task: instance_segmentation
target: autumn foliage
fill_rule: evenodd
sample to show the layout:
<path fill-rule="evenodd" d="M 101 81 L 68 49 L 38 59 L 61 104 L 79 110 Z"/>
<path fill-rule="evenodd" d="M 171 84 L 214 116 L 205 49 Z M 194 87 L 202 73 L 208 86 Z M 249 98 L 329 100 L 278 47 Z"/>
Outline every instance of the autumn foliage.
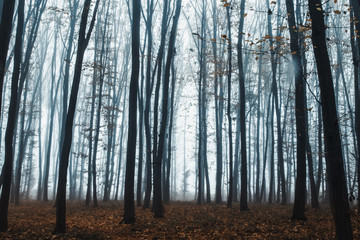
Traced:
<path fill-rule="evenodd" d="M 230 209 L 223 205 L 212 204 L 199 206 L 194 203 L 175 202 L 165 206 L 165 218 L 155 219 L 149 210 L 136 209 L 136 216 L 137 220 L 135 224 L 120 224 L 123 211 L 123 203 L 114 203 L 102 204 L 97 208 L 85 207 L 83 203 L 75 202 L 68 203 L 67 214 L 67 233 L 62 235 L 52 235 L 55 224 L 55 209 L 51 203 L 24 202 L 22 206 L 9 206 L 9 223 L 10 229 L 4 233 L 0 233 L 0 239 L 331 239 L 335 238 L 334 222 L 328 206 L 322 206 L 321 210 L 307 208 L 308 221 L 291 221 L 292 205 L 282 206 L 275 204 L 250 204 L 251 211 L 241 212 L 236 204 Z M 356 210 L 351 211 L 354 234 L 354 239 L 360 239 L 360 222 Z"/>

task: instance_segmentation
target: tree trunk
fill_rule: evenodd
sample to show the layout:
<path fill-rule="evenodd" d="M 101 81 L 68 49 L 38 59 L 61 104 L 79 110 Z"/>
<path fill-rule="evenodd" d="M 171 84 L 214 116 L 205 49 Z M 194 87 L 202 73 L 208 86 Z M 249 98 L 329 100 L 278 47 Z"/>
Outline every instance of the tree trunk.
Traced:
<path fill-rule="evenodd" d="M 18 15 L 18 22 L 16 34 L 15 49 L 14 63 L 12 79 L 11 88 L 11 96 L 8 117 L 8 121 L 6 130 L 5 141 L 5 159 L 3 167 L 3 184 L 1 193 L 0 204 L 0 231 L 7 231 L 8 227 L 8 210 L 10 191 L 10 187 L 12 178 L 13 164 L 13 140 L 14 132 L 17 120 L 17 113 L 16 115 L 18 92 L 18 85 L 20 72 L 20 68 L 22 55 L 23 31 L 24 21 L 24 0 L 19 0 Z"/>
<path fill-rule="evenodd" d="M 359 21 L 360 17 L 360 0 L 350 0 L 352 7 L 352 11 L 350 15 L 350 20 L 351 28 L 350 26 L 351 40 L 351 45 L 353 58 L 354 70 L 354 77 L 355 99 L 354 97 L 355 105 L 355 130 L 357 141 L 357 148 L 359 152 L 357 162 L 357 169 L 358 175 L 357 179 L 358 191 L 358 199 L 360 199 L 360 141 L 360 86 L 359 82 L 360 76 L 360 36 L 359 38 L 360 25 Z M 353 18 L 355 15 L 356 21 L 354 21 L 355 25 L 355 30 L 352 24 Z M 358 201 L 358 211 L 360 214 L 360 201 Z M 354 36 L 356 36 L 356 45 L 355 43 Z"/>
<path fill-rule="evenodd" d="M 7 0 L 3 2 L 2 8 L 0 12 L 1 13 L 0 32 L 0 87 L 0 113 L 1 111 L 2 102 L 3 94 L 3 83 L 6 71 L 6 66 L 7 56 L 12 29 L 13 18 L 14 12 L 15 0 Z"/>
<path fill-rule="evenodd" d="M 167 58 L 165 67 L 164 82 L 163 81 L 162 117 L 160 127 L 159 142 L 157 152 L 156 159 L 154 159 L 154 204 L 153 209 L 155 218 L 163 217 L 162 195 L 161 184 L 161 164 L 163 157 L 165 141 L 166 130 L 168 115 L 167 113 L 168 109 L 168 102 L 170 75 L 171 61 L 172 63 L 175 47 L 175 43 L 177 30 L 177 26 L 181 8 L 181 0 L 177 0 L 175 15 L 173 19 L 173 23 L 170 35 Z"/>
<path fill-rule="evenodd" d="M 126 224 L 134 223 L 136 219 L 135 218 L 134 187 L 135 162 L 136 154 L 136 146 L 137 124 L 137 94 L 139 74 L 139 69 L 140 65 L 139 58 L 140 34 L 140 18 L 141 0 L 133 0 L 133 8 L 132 35 L 132 70 L 130 86 L 129 102 L 128 131 L 127 155 L 126 158 L 126 171 L 124 205 L 124 217 L 122 221 Z"/>
<path fill-rule="evenodd" d="M 238 52 L 239 81 L 240 99 L 240 121 L 241 143 L 241 183 L 240 206 L 240 210 L 245 211 L 249 210 L 247 203 L 247 196 L 248 198 L 247 190 L 248 192 L 247 185 L 247 164 L 246 141 L 246 120 L 245 109 L 246 105 L 245 86 L 245 78 L 242 54 L 243 28 L 244 24 L 245 4 L 245 0 L 242 0 L 240 7 L 241 9 L 240 14 L 239 35 L 237 48 Z"/>
<path fill-rule="evenodd" d="M 230 9 L 230 5 L 226 6 L 227 21 L 228 39 L 225 39 L 230 43 L 228 46 L 228 55 L 229 53 L 228 61 L 228 83 L 227 81 L 228 87 L 227 85 L 228 90 L 227 111 L 229 134 L 229 193 L 227 202 L 227 206 L 229 209 L 232 205 L 233 193 L 233 152 L 232 133 L 232 129 L 231 108 L 231 80 L 232 62 L 231 33 L 231 28 Z M 245 174 L 245 179 L 248 177 Z M 247 183 L 246 180 L 245 181 L 246 187 Z"/>
<path fill-rule="evenodd" d="M 335 220 L 336 235 L 337 239 L 353 239 L 349 208 L 349 205 L 347 199 L 348 195 L 347 190 L 342 153 L 340 133 L 336 107 L 335 102 L 335 97 L 332 77 L 329 57 L 327 49 L 325 33 L 324 13 L 321 5 L 321 1 L 317 0 L 310 0 L 308 1 L 312 26 L 312 39 L 317 66 L 321 94 L 322 110 L 324 129 L 326 155 L 325 156 L 327 169 L 327 173 L 330 193 L 330 203 L 332 208 L 332 212 Z"/>
<path fill-rule="evenodd" d="M 221 97 L 222 84 L 219 80 L 221 81 L 222 77 L 219 73 L 220 69 L 220 65 L 219 61 L 220 61 L 217 50 L 217 45 L 215 41 L 212 41 L 212 46 L 215 64 L 214 63 L 215 73 L 214 92 L 215 108 L 216 142 L 216 181 L 215 198 L 215 202 L 218 204 L 222 202 L 222 193 L 221 195 L 222 187 L 222 143 L 222 114 L 221 116 L 222 111 L 221 107 L 223 103 L 223 99 Z M 213 0 L 212 7 L 213 15 L 213 19 L 216 19 L 217 15 L 216 14 L 217 11 L 216 0 Z M 216 39 L 217 35 L 217 27 L 216 21 L 213 21 L 213 38 Z"/>
<path fill-rule="evenodd" d="M 57 233 L 62 233 L 66 232 L 66 191 L 67 173 L 69 160 L 69 156 L 71 147 L 73 131 L 73 123 L 81 75 L 82 66 L 84 54 L 89 41 L 91 33 L 93 29 L 95 21 L 97 9 L 99 4 L 99 0 L 97 0 L 94 10 L 92 19 L 89 28 L 88 32 L 86 34 L 86 29 L 90 8 L 91 0 L 86 0 L 84 4 L 81 20 L 79 34 L 77 54 L 73 82 L 68 109 L 66 117 L 65 131 L 61 134 L 63 134 L 64 143 L 61 150 L 61 156 L 59 166 L 59 176 L 57 189 L 56 204 L 56 224 L 54 232 Z"/>
<path fill-rule="evenodd" d="M 150 208 L 150 198 L 152 186 L 152 172 L 151 159 L 152 153 L 151 155 L 152 150 L 151 141 L 150 118 L 150 109 L 152 89 L 150 85 L 151 85 L 151 69 L 152 43 L 153 39 L 152 34 L 152 18 L 154 10 L 153 4 L 153 0 L 149 2 L 148 0 L 147 21 L 146 29 L 148 32 L 147 54 L 146 73 L 146 94 L 144 114 L 144 120 L 146 144 L 146 187 L 144 201 L 143 209 Z"/>
<path fill-rule="evenodd" d="M 297 143 L 297 174 L 295 186 L 295 198 L 292 219 L 302 220 L 306 220 L 305 214 L 306 192 L 306 136 L 305 107 L 305 95 L 304 76 L 303 71 L 301 65 L 301 61 L 300 50 L 298 42 L 298 31 L 296 25 L 294 8 L 292 0 L 286 0 L 286 4 L 287 10 L 288 20 L 290 35 L 290 49 L 291 47 L 293 65 L 295 70 L 295 109 L 296 121 Z"/>

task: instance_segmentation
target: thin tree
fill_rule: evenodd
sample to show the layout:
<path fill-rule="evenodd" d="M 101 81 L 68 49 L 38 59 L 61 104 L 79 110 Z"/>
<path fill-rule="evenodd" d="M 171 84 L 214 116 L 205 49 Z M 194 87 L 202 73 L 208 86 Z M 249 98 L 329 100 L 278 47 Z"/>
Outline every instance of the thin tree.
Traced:
<path fill-rule="evenodd" d="M 227 88 L 228 92 L 227 107 L 227 114 L 228 122 L 229 134 L 228 132 L 229 138 L 229 193 L 227 203 L 227 207 L 231 207 L 232 206 L 233 194 L 233 150 L 232 129 L 231 108 L 231 88 L 232 56 L 232 50 L 231 43 L 232 45 L 231 36 L 231 28 L 230 9 L 231 7 L 229 3 L 225 3 L 226 7 L 227 25 L 228 35 L 227 39 L 229 44 L 228 51 L 229 56 L 228 57 L 228 76 Z"/>
<path fill-rule="evenodd" d="M 10 187 L 12 178 L 13 164 L 13 144 L 14 132 L 17 120 L 17 116 L 16 111 L 17 107 L 18 89 L 19 79 L 22 54 L 23 36 L 24 20 L 24 0 L 19 0 L 18 7 L 18 12 L 17 27 L 15 45 L 13 73 L 12 77 L 11 88 L 11 94 L 7 126 L 6 130 L 5 139 L 5 161 L 3 167 L 3 184 L 1 193 L 0 204 L 0 231 L 7 231 L 8 225 L 8 210 L 10 191 Z"/>
<path fill-rule="evenodd" d="M 136 146 L 137 124 L 137 94 L 139 75 L 140 62 L 139 59 L 140 35 L 140 18 L 141 0 L 133 0 L 132 25 L 132 69 L 130 85 L 129 103 L 128 118 L 128 140 L 127 145 L 126 168 L 125 186 L 124 207 L 124 217 L 122 221 L 126 224 L 134 223 L 136 219 L 135 218 L 134 187 L 135 162 L 136 154 Z"/>
<path fill-rule="evenodd" d="M 247 203 L 247 195 L 248 197 L 247 190 L 247 167 L 246 144 L 246 124 L 245 107 L 246 103 L 245 92 L 245 78 L 243 62 L 242 53 L 242 49 L 243 33 L 242 35 L 244 25 L 245 11 L 245 0 L 242 0 L 240 7 L 240 15 L 239 34 L 237 47 L 238 53 L 239 80 L 240 100 L 240 121 L 241 143 L 241 183 L 240 206 L 240 210 L 244 211 L 249 210 Z"/>
<path fill-rule="evenodd" d="M 15 0 L 7 0 L 3 2 L 1 11 L 0 12 L 1 16 L 0 29 L 0 112 L 1 110 L 2 103 L 3 85 L 3 81 L 5 76 L 6 70 L 6 66 L 7 56 L 12 29 L 12 25 L 14 12 Z"/>
<path fill-rule="evenodd" d="M 357 169 L 358 175 L 357 180 L 358 188 L 360 189 L 360 135 L 360 86 L 359 82 L 360 76 L 360 39 L 359 35 L 360 27 L 360 0 L 350 0 L 352 7 L 352 11 L 350 15 L 350 20 L 351 26 L 350 30 L 351 36 L 351 45 L 353 58 L 354 68 L 354 77 L 355 99 L 354 97 L 355 105 L 355 130 L 357 141 L 357 148 L 359 152 L 357 162 Z M 360 213 L 360 203 L 358 200 L 358 212 Z M 358 199 L 360 198 L 360 191 L 358 190 Z M 354 18 L 357 21 L 353 21 Z M 356 39 L 356 45 L 354 39 Z"/>
<path fill-rule="evenodd" d="M 178 20 L 180 15 L 181 5 L 181 0 L 178 0 L 176 6 L 176 10 L 174 15 L 172 28 L 170 33 L 170 37 L 166 62 L 165 69 L 164 80 L 163 84 L 162 115 L 160 127 L 159 142 L 156 159 L 154 159 L 154 204 L 153 209 L 155 218 L 163 217 L 162 195 L 161 176 L 161 164 L 163 157 L 164 150 L 165 144 L 166 131 L 168 116 L 168 104 L 169 92 L 170 76 L 171 63 L 173 59 L 175 49 L 175 45 L 177 30 Z"/>
<path fill-rule="evenodd" d="M 89 12 L 90 10 L 91 0 L 86 0 L 84 4 L 81 20 L 79 33 L 77 53 L 74 76 L 68 109 L 66 117 L 65 131 L 62 132 L 64 141 L 61 151 L 61 155 L 59 167 L 59 177 L 57 189 L 56 204 L 56 224 L 54 233 L 62 233 L 66 232 L 66 192 L 67 174 L 73 131 L 73 123 L 80 82 L 84 54 L 89 42 L 91 34 L 95 24 L 96 14 L 100 0 L 97 0 L 95 6 L 89 28 L 86 34 L 86 30 Z"/>
<path fill-rule="evenodd" d="M 305 213 L 305 205 L 306 201 L 305 197 L 306 185 L 306 139 L 305 106 L 305 98 L 304 79 L 303 70 L 301 66 L 301 60 L 298 36 L 298 31 L 295 23 L 295 15 L 294 8 L 292 0 L 286 0 L 286 3 L 288 19 L 290 35 L 290 46 L 292 54 L 292 60 L 295 71 L 295 106 L 297 141 L 297 171 L 295 189 L 295 198 L 293 211 L 292 218 L 299 220 L 306 220 Z"/>
<path fill-rule="evenodd" d="M 146 22 L 147 40 L 147 53 L 146 70 L 146 74 L 145 89 L 146 93 L 144 113 L 144 121 L 146 144 L 146 185 L 144 201 L 143 208 L 150 208 L 150 198 L 152 186 L 152 173 L 151 158 L 152 154 L 151 153 L 152 149 L 151 140 L 150 117 L 150 109 L 152 89 L 151 84 L 151 80 L 152 44 L 153 39 L 152 28 L 152 20 L 154 9 L 154 0 L 147 0 L 147 18 Z"/>

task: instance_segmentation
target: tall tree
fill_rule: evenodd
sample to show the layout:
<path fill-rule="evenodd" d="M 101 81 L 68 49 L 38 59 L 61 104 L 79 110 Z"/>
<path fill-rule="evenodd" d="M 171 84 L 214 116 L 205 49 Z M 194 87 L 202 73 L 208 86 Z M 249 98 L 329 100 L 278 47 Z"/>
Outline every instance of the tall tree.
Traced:
<path fill-rule="evenodd" d="M 360 39 L 359 35 L 360 27 L 360 0 L 350 0 L 352 7 L 352 11 L 350 15 L 350 22 L 351 26 L 350 30 L 351 36 L 351 45 L 353 58 L 354 68 L 354 77 L 355 99 L 354 97 L 355 105 L 355 130 L 357 141 L 357 148 L 359 152 L 357 162 L 357 169 L 358 175 L 357 179 L 358 189 L 358 200 L 360 197 L 360 166 L 360 83 L 359 85 L 360 77 Z M 358 202 L 358 210 L 360 210 L 360 202 Z M 355 42 L 355 38 L 356 40 L 356 45 Z M 352 20 L 357 19 L 354 21 Z"/>
<path fill-rule="evenodd" d="M 161 165 L 157 167 L 155 162 L 157 158 L 158 136 L 159 103 L 160 93 L 160 89 L 162 74 L 162 70 L 165 44 L 167 28 L 168 14 L 169 16 L 168 10 L 169 0 L 164 0 L 161 27 L 161 33 L 159 50 L 157 58 L 157 78 L 155 90 L 154 108 L 153 127 L 153 163 L 154 187 L 155 185 L 155 179 L 157 179 L 154 174 L 158 174 L 161 178 Z M 154 189 L 154 196 L 153 207 L 157 205 L 156 201 L 161 199 L 161 191 L 159 196 L 159 193 L 155 193 L 155 187 Z M 156 172 L 158 167 L 160 167 L 160 171 Z M 160 198 L 156 197 L 155 198 L 155 194 L 160 197 Z M 159 183 L 161 184 L 161 179 Z"/>
<path fill-rule="evenodd" d="M 140 20 L 141 0 L 133 0 L 132 25 L 132 67 L 130 87 L 129 101 L 128 120 L 128 140 L 127 145 L 126 168 L 125 190 L 124 203 L 124 217 L 122 221 L 126 224 L 134 223 L 136 219 L 135 218 L 134 187 L 135 162 L 136 154 L 136 146 L 137 124 L 137 94 L 139 75 L 140 62 L 139 58 L 140 36 Z"/>
<path fill-rule="evenodd" d="M 145 87 L 146 93 L 144 113 L 144 121 L 146 144 L 146 187 L 143 208 L 150 208 L 150 198 L 152 186 L 152 172 L 151 159 L 152 153 L 151 155 L 152 149 L 151 140 L 150 117 L 150 109 L 152 89 L 151 85 L 151 80 L 152 46 L 153 37 L 152 30 L 152 19 L 154 11 L 154 0 L 147 0 L 147 19 L 146 23 L 147 39 L 147 50 L 146 73 L 146 80 Z"/>
<path fill-rule="evenodd" d="M 281 202 L 284 206 L 286 203 L 286 196 L 285 177 L 284 169 L 283 146 L 283 140 L 281 128 L 281 116 L 280 109 L 278 88 L 277 77 L 277 70 L 278 66 L 277 61 L 278 51 L 275 49 L 278 49 L 278 41 L 276 41 L 276 46 L 274 46 L 274 40 L 272 30 L 271 18 L 273 14 L 270 8 L 269 0 L 267 2 L 267 6 L 269 10 L 267 15 L 268 25 L 267 23 L 268 32 L 269 36 L 271 60 L 272 80 L 272 84 L 271 88 L 273 95 L 275 106 L 276 121 L 277 133 L 277 150 L 279 170 L 279 182 L 281 185 L 282 200 Z M 277 25 L 280 25 L 280 15 L 278 15 L 277 20 Z M 277 32 L 277 38 L 280 34 L 279 28 Z M 272 194 L 270 194 L 269 198 L 272 202 Z M 280 5 L 278 3 L 278 13 L 280 9 Z M 275 161 L 272 158 L 271 161 Z M 273 133 L 274 136 L 274 132 Z"/>
<path fill-rule="evenodd" d="M 54 82 L 56 78 L 56 57 L 55 55 L 57 47 L 54 47 L 54 51 L 53 55 L 51 68 L 52 70 L 52 75 L 50 101 L 51 109 L 50 114 L 48 136 L 46 151 L 46 154 L 44 162 L 44 168 L 43 191 L 43 201 L 48 201 L 48 185 L 50 166 L 50 162 L 53 137 L 52 137 L 54 132 L 53 129 L 55 113 L 55 106 L 57 101 L 57 97 L 60 81 L 57 81 L 56 88 Z M 63 61 L 61 63 L 60 69 L 63 69 L 63 64 L 65 62 L 64 85 L 63 83 L 64 95 L 67 90 L 64 86 L 67 85 L 68 80 L 70 72 L 70 65 L 72 57 L 72 48 L 75 29 L 75 25 L 77 18 L 77 10 L 79 5 L 79 1 L 77 0 L 75 1 L 69 1 L 69 6 L 71 14 L 70 26 L 70 30 L 66 52 L 66 61 Z M 54 46 L 57 46 L 58 39 L 57 34 L 55 36 Z M 56 29 L 56 34 L 60 29 L 60 25 L 59 23 Z M 64 58 L 65 50 L 62 54 L 62 59 Z"/>
<path fill-rule="evenodd" d="M 73 123 L 80 82 L 84 54 L 89 42 L 91 34 L 95 24 L 96 14 L 100 0 L 97 0 L 93 12 L 92 18 L 89 27 L 87 34 L 86 31 L 89 12 L 90 10 L 91 0 L 85 0 L 81 18 L 78 42 L 77 55 L 75 65 L 75 69 L 69 104 L 66 116 L 65 132 L 62 132 L 64 141 L 61 151 L 61 155 L 59 169 L 59 177 L 57 189 L 56 204 L 56 224 L 54 232 L 57 233 L 62 233 L 66 232 L 66 192 L 67 174 L 73 131 Z"/>
<path fill-rule="evenodd" d="M 335 220 L 336 236 L 337 239 L 353 239 L 350 215 L 346 182 L 344 170 L 344 166 L 341 143 L 339 124 L 339 119 L 337 115 L 337 108 L 335 102 L 334 88 L 329 56 L 327 48 L 325 32 L 326 28 L 324 21 L 324 13 L 321 0 L 309 0 L 308 3 L 310 12 L 310 16 L 312 24 L 312 38 L 313 48 L 315 56 L 318 75 L 321 95 L 323 122 L 324 127 L 326 168 L 328 179 L 331 206 L 333 215 Z"/>
<path fill-rule="evenodd" d="M 25 0 L 19 0 L 18 7 L 17 29 L 16 31 L 15 50 L 13 72 L 11 86 L 11 94 L 7 126 L 6 130 L 5 139 L 5 161 L 3 167 L 3 184 L 1 193 L 0 204 L 0 231 L 7 231 L 8 227 L 8 210 L 10 191 L 10 187 L 12 178 L 13 166 L 13 152 L 14 148 L 13 144 L 14 132 L 17 120 L 17 115 L 16 113 L 18 97 L 18 88 L 20 72 L 21 61 L 22 55 L 23 35 L 24 21 L 24 10 Z"/>
<path fill-rule="evenodd" d="M 246 144 L 246 124 L 245 107 L 246 103 L 245 88 L 245 78 L 242 53 L 243 30 L 244 26 L 245 10 L 245 0 L 242 0 L 240 7 L 240 15 L 239 34 L 237 47 L 238 53 L 239 82 L 240 98 L 240 121 L 241 143 L 241 187 L 240 206 L 240 210 L 244 211 L 249 210 L 247 203 L 247 195 L 248 197 L 247 190 L 247 167 Z"/>
<path fill-rule="evenodd" d="M 227 208 L 232 206 L 233 194 L 233 148 L 232 129 L 231 108 L 231 87 L 232 65 L 232 50 L 231 43 L 232 45 L 231 36 L 231 29 L 230 4 L 226 2 L 226 6 L 227 26 L 228 35 L 227 39 L 229 44 L 228 51 L 228 75 L 227 88 L 228 92 L 227 107 L 227 113 L 229 132 L 229 186 L 229 192 L 227 204 Z M 244 183 L 247 185 L 247 182 Z"/>
<path fill-rule="evenodd" d="M 216 135 L 216 179 L 215 202 L 219 204 L 222 202 L 222 172 L 223 164 L 222 160 L 223 156 L 223 139 L 222 135 L 223 115 L 223 103 L 224 105 L 223 96 L 224 93 L 223 88 L 223 78 L 221 73 L 220 75 L 220 70 L 221 66 L 220 61 L 220 57 L 217 50 L 217 46 L 218 44 L 214 41 L 212 41 L 212 45 L 214 60 L 215 77 L 214 86 L 215 113 Z M 216 19 L 217 15 L 217 11 L 216 0 L 213 0 L 212 7 L 213 14 L 211 18 Z M 217 30 L 218 26 L 217 21 L 213 21 L 213 39 L 217 39 Z"/>
<path fill-rule="evenodd" d="M 6 66 L 7 56 L 12 29 L 12 25 L 14 12 L 15 0 L 7 0 L 2 3 L 0 14 L 1 14 L 0 31 L 0 86 L 0 110 L 1 112 L 3 88 L 3 83 L 6 71 Z"/>
<path fill-rule="evenodd" d="M 173 59 L 175 49 L 175 45 L 177 30 L 178 20 L 180 15 L 181 5 L 181 0 L 178 0 L 176 4 L 176 9 L 173 21 L 172 29 L 171 29 L 167 56 L 164 75 L 162 99 L 162 115 L 160 127 L 159 142 L 157 152 L 156 159 L 154 159 L 154 204 L 153 209 L 155 218 L 163 217 L 162 195 L 161 176 L 161 165 L 163 157 L 164 150 L 165 144 L 166 131 L 168 116 L 168 104 L 169 92 L 170 76 L 171 63 Z"/>
<path fill-rule="evenodd" d="M 301 58 L 299 45 L 298 32 L 295 19 L 294 5 L 292 0 L 286 0 L 286 4 L 287 10 L 288 20 L 290 35 L 290 46 L 292 54 L 292 60 L 295 72 L 295 109 L 296 121 L 297 143 L 297 170 L 295 190 L 295 198 L 293 211 L 292 218 L 300 220 L 306 220 L 305 213 L 305 209 L 306 197 L 305 193 L 306 189 L 306 134 L 305 111 L 305 91 L 303 70 L 301 64 Z"/>

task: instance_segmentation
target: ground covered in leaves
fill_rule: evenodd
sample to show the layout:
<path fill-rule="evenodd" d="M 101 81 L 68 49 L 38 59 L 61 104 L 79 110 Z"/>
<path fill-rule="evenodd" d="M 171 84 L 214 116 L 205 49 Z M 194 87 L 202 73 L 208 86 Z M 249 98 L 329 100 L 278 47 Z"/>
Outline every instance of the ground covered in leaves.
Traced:
<path fill-rule="evenodd" d="M 9 230 L 5 233 L 0 233 L 0 239 L 333 239 L 335 236 L 333 219 L 328 206 L 324 206 L 319 210 L 315 210 L 308 206 L 306 214 L 308 221 L 291 221 L 292 205 L 282 206 L 275 204 L 249 204 L 250 211 L 241 213 L 236 202 L 230 210 L 224 205 L 206 204 L 199 206 L 195 203 L 176 202 L 165 206 L 166 210 L 164 219 L 154 219 L 150 210 L 136 209 L 136 224 L 121 224 L 123 209 L 123 202 L 101 203 L 97 208 L 85 207 L 83 202 L 68 202 L 67 209 L 67 233 L 62 235 L 52 235 L 55 224 L 55 209 L 51 203 L 30 202 L 22 202 L 21 206 L 9 206 Z M 360 239 L 360 217 L 355 210 L 351 211 L 354 235 L 354 239 Z"/>

